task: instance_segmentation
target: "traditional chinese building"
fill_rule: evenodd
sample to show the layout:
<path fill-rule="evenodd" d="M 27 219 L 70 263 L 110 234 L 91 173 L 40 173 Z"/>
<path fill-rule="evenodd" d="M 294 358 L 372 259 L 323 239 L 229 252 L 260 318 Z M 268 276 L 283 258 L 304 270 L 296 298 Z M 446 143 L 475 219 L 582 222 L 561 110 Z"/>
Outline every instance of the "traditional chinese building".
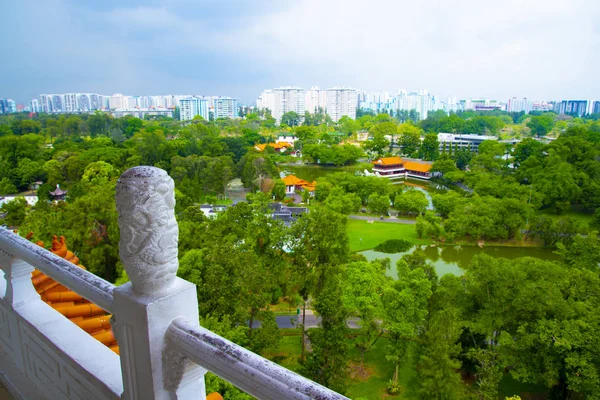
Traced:
<path fill-rule="evenodd" d="M 286 186 L 286 194 L 293 194 L 301 191 L 306 190 L 313 193 L 316 187 L 316 182 L 310 182 L 303 180 L 299 178 L 294 175 L 288 175 L 282 180 Z"/>
<path fill-rule="evenodd" d="M 53 191 L 49 192 L 50 196 L 52 196 L 52 199 L 56 201 L 64 201 L 66 197 L 67 191 L 60 188 L 59 184 L 57 184 L 56 189 Z"/>
<path fill-rule="evenodd" d="M 277 153 L 282 153 L 289 149 L 293 149 L 293 145 L 292 143 L 282 142 L 277 142 L 279 143 L 258 144 L 254 146 L 254 149 L 261 152 L 264 151 L 267 146 L 272 147 L 275 151 Z"/>
<path fill-rule="evenodd" d="M 380 158 L 372 162 L 373 166 L 373 172 L 378 176 L 386 177 L 392 179 L 409 178 L 413 178 L 429 180 L 431 177 L 431 164 L 426 162 L 408 161 L 403 160 L 397 156 L 389 157 Z"/>

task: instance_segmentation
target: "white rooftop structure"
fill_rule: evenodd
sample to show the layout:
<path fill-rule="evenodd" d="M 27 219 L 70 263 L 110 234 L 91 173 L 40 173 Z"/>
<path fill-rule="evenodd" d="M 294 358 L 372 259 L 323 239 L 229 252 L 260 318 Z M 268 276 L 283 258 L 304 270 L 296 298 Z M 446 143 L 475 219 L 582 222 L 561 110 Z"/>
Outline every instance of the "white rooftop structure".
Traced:
<path fill-rule="evenodd" d="M 492 140 L 497 142 L 498 138 L 496 136 L 469 134 L 440 133 L 438 135 L 439 148 L 440 152 L 451 149 L 456 150 L 463 148 L 467 148 L 474 152 L 478 152 L 478 146 L 484 141 Z"/>

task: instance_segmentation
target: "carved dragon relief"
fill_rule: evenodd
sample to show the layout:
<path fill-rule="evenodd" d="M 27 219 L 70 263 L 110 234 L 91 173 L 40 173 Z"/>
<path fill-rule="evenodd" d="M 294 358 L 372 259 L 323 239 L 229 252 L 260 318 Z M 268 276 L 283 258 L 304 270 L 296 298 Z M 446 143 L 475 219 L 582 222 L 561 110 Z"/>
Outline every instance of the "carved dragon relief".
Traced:
<path fill-rule="evenodd" d="M 175 200 L 174 195 L 174 182 L 165 171 L 152 167 L 143 166 L 129 169 L 119 179 L 116 189 L 116 201 L 120 231 L 119 253 L 134 290 L 139 293 L 153 293 L 168 288 L 174 281 L 178 267 L 178 227 L 174 213 Z"/>

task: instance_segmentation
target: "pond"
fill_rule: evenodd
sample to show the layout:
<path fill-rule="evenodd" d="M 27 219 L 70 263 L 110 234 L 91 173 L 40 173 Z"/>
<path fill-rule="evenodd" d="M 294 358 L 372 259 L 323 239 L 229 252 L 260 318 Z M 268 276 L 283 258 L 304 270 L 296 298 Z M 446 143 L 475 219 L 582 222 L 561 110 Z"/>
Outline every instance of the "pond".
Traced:
<path fill-rule="evenodd" d="M 496 257 L 501 257 L 511 259 L 522 257 L 534 257 L 545 260 L 560 260 L 559 256 L 553 253 L 551 249 L 543 248 L 490 246 L 481 248 L 476 246 L 416 246 L 406 252 L 401 253 L 389 254 L 369 250 L 361 252 L 369 261 L 377 259 L 388 258 L 391 260 L 391 269 L 387 271 L 387 275 L 395 279 L 397 278 L 396 263 L 403 255 L 411 253 L 417 248 L 423 249 L 427 257 L 427 260 L 434 265 L 437 273 L 440 277 L 446 274 L 450 273 L 458 276 L 462 275 L 474 256 L 480 254 L 485 254 Z"/>

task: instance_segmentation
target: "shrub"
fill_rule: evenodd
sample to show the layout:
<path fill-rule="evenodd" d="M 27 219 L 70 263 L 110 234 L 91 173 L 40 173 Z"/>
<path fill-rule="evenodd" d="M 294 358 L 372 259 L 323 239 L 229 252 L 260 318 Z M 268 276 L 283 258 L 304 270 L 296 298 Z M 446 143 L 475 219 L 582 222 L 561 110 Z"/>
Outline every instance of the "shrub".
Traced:
<path fill-rule="evenodd" d="M 392 239 L 384 242 L 376 246 L 373 250 L 377 251 L 390 254 L 394 253 L 398 253 L 407 251 L 414 245 L 406 240 L 400 239 Z"/>

